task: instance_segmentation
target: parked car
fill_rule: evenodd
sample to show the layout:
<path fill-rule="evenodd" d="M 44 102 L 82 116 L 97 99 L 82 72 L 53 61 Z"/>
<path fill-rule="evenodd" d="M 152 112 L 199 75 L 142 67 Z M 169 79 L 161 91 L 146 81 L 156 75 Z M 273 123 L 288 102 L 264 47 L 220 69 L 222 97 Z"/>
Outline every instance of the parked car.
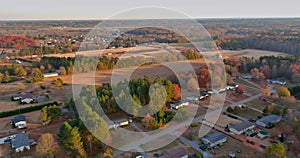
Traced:
<path fill-rule="evenodd" d="M 254 145 L 255 145 L 255 142 L 251 140 L 247 139 L 247 143 Z"/>
<path fill-rule="evenodd" d="M 260 147 L 264 149 L 266 149 L 266 146 L 261 144 Z"/>
<path fill-rule="evenodd" d="M 33 104 L 34 103 L 34 99 L 32 98 L 27 98 L 23 99 L 19 102 L 22 104 Z"/>

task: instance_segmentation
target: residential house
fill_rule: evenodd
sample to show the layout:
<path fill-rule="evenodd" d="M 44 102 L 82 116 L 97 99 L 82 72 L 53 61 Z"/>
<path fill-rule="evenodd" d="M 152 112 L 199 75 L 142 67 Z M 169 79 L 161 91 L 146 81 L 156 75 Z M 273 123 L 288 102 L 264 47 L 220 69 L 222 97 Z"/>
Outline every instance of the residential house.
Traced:
<path fill-rule="evenodd" d="M 44 78 L 52 77 L 56 77 L 60 75 L 58 74 L 60 73 L 54 72 L 50 73 L 45 73 L 43 74 Z"/>
<path fill-rule="evenodd" d="M 217 133 L 210 134 L 203 136 L 202 140 L 205 145 L 206 143 L 207 147 L 212 148 L 218 145 L 221 145 L 227 141 L 227 136 L 224 134 L 220 132 L 215 132 Z"/>
<path fill-rule="evenodd" d="M 25 115 L 19 115 L 15 117 L 14 117 L 12 121 L 12 124 L 16 125 L 14 126 L 17 127 L 18 129 L 22 129 L 27 127 L 27 125 Z"/>
<path fill-rule="evenodd" d="M 171 151 L 165 151 L 167 150 L 162 151 L 162 156 L 159 157 L 162 158 L 188 158 L 188 153 L 183 148 L 179 148 Z"/>
<path fill-rule="evenodd" d="M 30 150 L 30 142 L 28 134 L 25 132 L 21 132 L 23 133 L 16 134 L 15 138 L 11 140 L 11 146 L 14 150 L 15 149 L 16 152 L 20 152 L 24 151 L 24 149 Z"/>
<path fill-rule="evenodd" d="M 243 121 L 243 122 L 236 124 L 229 124 L 228 127 L 229 131 L 235 134 L 239 135 L 247 131 L 255 128 L 255 124 L 251 122 L 247 121 Z"/>
<path fill-rule="evenodd" d="M 272 123 L 274 124 L 280 122 L 281 118 L 280 116 L 274 115 L 269 115 L 262 118 L 257 120 L 256 123 L 258 125 L 264 127 L 266 127 Z"/>

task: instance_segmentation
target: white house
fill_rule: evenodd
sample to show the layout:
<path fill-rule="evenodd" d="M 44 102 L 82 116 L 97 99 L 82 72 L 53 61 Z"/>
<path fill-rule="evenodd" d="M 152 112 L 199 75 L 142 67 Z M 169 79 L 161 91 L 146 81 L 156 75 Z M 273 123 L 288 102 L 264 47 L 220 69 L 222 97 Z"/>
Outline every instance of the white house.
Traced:
<path fill-rule="evenodd" d="M 189 102 L 188 102 L 178 101 L 180 102 L 175 102 L 170 104 L 171 108 L 177 110 L 182 107 L 188 106 L 189 104 Z"/>
<path fill-rule="evenodd" d="M 44 73 L 43 75 L 45 78 L 50 77 L 55 77 L 59 76 L 59 73 L 55 72 L 51 72 L 53 73 Z"/>
<path fill-rule="evenodd" d="M 205 144 L 210 148 L 214 147 L 218 145 L 221 145 L 227 141 L 227 136 L 224 134 L 220 132 L 215 132 L 217 133 L 210 134 L 203 136 L 202 140 L 204 144 Z"/>
<path fill-rule="evenodd" d="M 235 134 L 239 135 L 247 131 L 255 128 L 255 124 L 248 121 L 243 121 L 243 122 L 236 124 L 229 124 L 228 127 L 229 131 Z"/>
<path fill-rule="evenodd" d="M 256 124 L 263 127 L 267 127 L 270 123 L 276 123 L 280 122 L 281 118 L 280 116 L 274 115 L 270 115 L 266 116 L 256 121 Z"/>
<path fill-rule="evenodd" d="M 16 152 L 20 152 L 24 151 L 24 149 L 30 150 L 30 142 L 28 134 L 25 132 L 23 132 L 15 135 L 17 136 L 15 138 L 11 140 L 11 146 L 14 150 L 15 149 Z"/>
<path fill-rule="evenodd" d="M 27 125 L 25 115 L 19 115 L 13 118 L 15 119 L 12 120 L 12 124 L 14 124 L 18 129 L 22 129 L 27 127 Z"/>

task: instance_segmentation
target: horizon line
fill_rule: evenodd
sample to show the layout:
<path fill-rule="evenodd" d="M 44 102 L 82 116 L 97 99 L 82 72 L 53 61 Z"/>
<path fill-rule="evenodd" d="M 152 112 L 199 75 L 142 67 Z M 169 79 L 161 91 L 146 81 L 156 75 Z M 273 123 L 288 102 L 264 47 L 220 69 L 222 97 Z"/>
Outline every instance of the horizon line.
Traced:
<path fill-rule="evenodd" d="M 190 18 L 143 18 L 130 18 L 118 19 L 96 18 L 67 18 L 63 19 L 0 19 L 0 21 L 94 21 L 113 20 L 181 20 L 188 19 Z M 195 17 L 189 19 L 199 20 L 214 20 L 214 19 L 218 20 L 221 19 L 219 20 L 225 19 L 223 20 L 230 19 L 235 19 L 239 20 L 244 19 L 300 19 L 300 16 L 279 16 L 273 17 L 269 16 L 271 17 Z"/>

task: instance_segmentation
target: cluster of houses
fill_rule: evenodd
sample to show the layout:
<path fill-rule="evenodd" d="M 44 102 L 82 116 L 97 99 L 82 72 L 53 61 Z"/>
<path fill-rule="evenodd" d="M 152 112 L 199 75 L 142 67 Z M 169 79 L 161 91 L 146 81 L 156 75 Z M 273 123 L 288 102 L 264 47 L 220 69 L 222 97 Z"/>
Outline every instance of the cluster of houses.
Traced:
<path fill-rule="evenodd" d="M 266 128 L 268 127 L 268 124 L 273 124 L 278 123 L 281 119 L 282 118 L 276 115 L 269 115 L 258 120 L 254 123 L 249 121 L 244 121 L 240 123 L 236 124 L 228 124 L 227 128 L 225 129 L 232 133 L 238 135 L 244 134 L 248 132 L 250 132 L 257 126 L 255 125 L 260 126 Z M 210 148 L 214 148 L 223 144 L 227 141 L 227 136 L 223 133 L 219 132 L 215 132 L 215 133 L 205 135 L 204 137 L 203 135 L 202 141 L 203 145 L 199 147 L 202 149 Z M 262 130 L 257 133 L 257 137 L 261 139 L 265 138 L 269 136 L 269 133 L 265 131 Z"/>
<path fill-rule="evenodd" d="M 17 152 L 21 152 L 25 150 L 30 150 L 32 146 L 37 144 L 34 140 L 30 140 L 29 137 L 28 133 L 24 131 L 20 133 L 5 137 L 0 139 L 1 144 L 3 144 L 6 142 L 10 142 L 11 146 L 11 148 L 15 150 Z M 26 119 L 24 115 L 19 115 L 13 118 L 11 123 L 17 128 L 19 129 L 23 129 L 27 127 Z"/>
<path fill-rule="evenodd" d="M 12 101 L 20 101 L 21 104 L 31 104 L 40 102 L 44 102 L 48 100 L 49 98 L 49 97 L 44 95 L 38 96 L 34 96 L 28 93 L 24 92 L 19 92 L 21 93 L 16 94 L 18 95 L 12 96 Z"/>

